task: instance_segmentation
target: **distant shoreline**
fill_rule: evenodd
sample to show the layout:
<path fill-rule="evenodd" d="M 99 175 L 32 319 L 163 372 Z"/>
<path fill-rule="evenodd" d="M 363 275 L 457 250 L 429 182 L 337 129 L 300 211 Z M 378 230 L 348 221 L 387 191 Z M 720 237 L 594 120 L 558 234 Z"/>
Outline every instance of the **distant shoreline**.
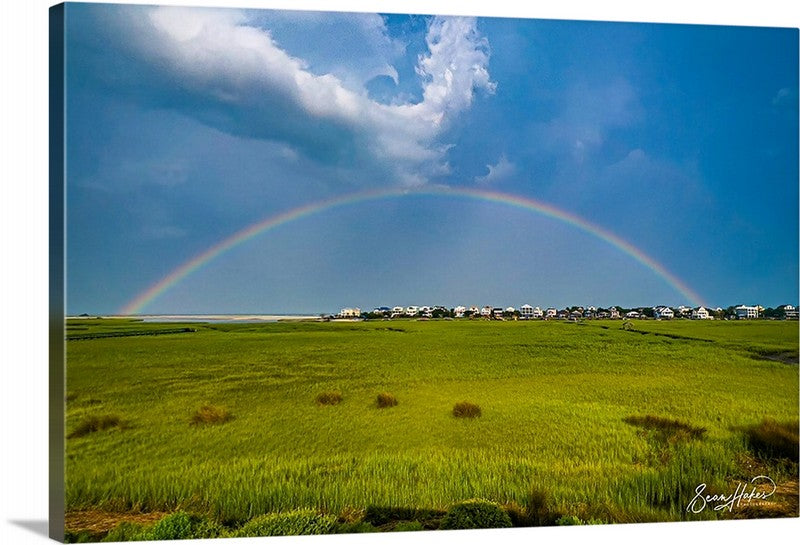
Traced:
<path fill-rule="evenodd" d="M 272 314 L 166 314 L 162 315 L 156 314 L 149 314 L 145 315 L 121 315 L 77 316 L 67 316 L 68 319 L 93 319 L 97 318 L 118 319 L 130 319 L 141 320 L 146 322 L 255 322 L 308 321 L 317 321 L 321 320 L 319 315 Z"/>

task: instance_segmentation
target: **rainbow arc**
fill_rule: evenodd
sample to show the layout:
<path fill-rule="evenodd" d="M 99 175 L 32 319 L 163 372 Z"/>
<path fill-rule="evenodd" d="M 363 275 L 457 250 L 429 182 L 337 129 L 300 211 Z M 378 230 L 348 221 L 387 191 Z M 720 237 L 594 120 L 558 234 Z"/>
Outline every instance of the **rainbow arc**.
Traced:
<path fill-rule="evenodd" d="M 118 312 L 124 315 L 142 314 L 144 308 L 165 292 L 199 269 L 236 247 L 279 226 L 328 210 L 369 201 L 397 198 L 415 195 L 428 196 L 447 196 L 496 203 L 526 210 L 567 223 L 608 243 L 652 271 L 683 296 L 694 306 L 705 306 L 700 296 L 662 265 L 639 249 L 613 233 L 576 215 L 541 201 L 521 196 L 486 190 L 440 186 L 410 189 L 391 189 L 363 191 L 307 204 L 263 219 L 233 234 L 194 257 L 173 270 L 160 280 L 138 295 Z"/>

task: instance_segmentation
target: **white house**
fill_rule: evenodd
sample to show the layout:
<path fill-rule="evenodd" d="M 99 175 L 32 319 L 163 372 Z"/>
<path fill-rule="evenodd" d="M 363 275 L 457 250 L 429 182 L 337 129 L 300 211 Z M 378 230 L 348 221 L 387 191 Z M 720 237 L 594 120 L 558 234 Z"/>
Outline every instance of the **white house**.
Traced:
<path fill-rule="evenodd" d="M 674 318 L 674 312 L 670 307 L 661 307 L 656 307 L 652 310 L 654 310 L 654 317 L 657 319 L 670 319 Z"/>
<path fill-rule="evenodd" d="M 620 318 L 620 314 L 618 308 L 613 306 L 608 308 L 608 310 L 610 314 L 610 318 L 613 319 L 618 319 Z"/>
<path fill-rule="evenodd" d="M 357 307 L 355 308 L 343 308 L 337 316 L 340 318 L 357 318 L 361 316 L 361 309 Z"/>
<path fill-rule="evenodd" d="M 640 318 L 641 314 L 637 311 L 633 310 L 631 311 L 630 311 L 625 314 L 625 318 L 632 319 L 636 319 Z"/>
<path fill-rule="evenodd" d="M 790 320 L 797 320 L 800 315 L 798 311 L 797 307 L 788 304 L 783 307 L 785 319 Z"/>
<path fill-rule="evenodd" d="M 522 319 L 529 319 L 533 318 L 533 307 L 527 304 L 523 304 L 520 308 L 520 315 Z"/>
<path fill-rule="evenodd" d="M 546 309 L 545 313 L 545 317 L 549 319 L 550 318 L 556 318 L 558 314 L 558 312 L 555 308 L 551 307 L 550 307 Z"/>
<path fill-rule="evenodd" d="M 708 311 L 704 307 L 700 307 L 696 309 L 693 309 L 691 315 L 691 319 L 695 320 L 698 319 L 710 319 L 711 317 Z"/>
<path fill-rule="evenodd" d="M 466 307 L 462 305 L 461 305 L 454 308 L 453 311 L 456 318 L 463 318 L 466 312 Z"/>
<path fill-rule="evenodd" d="M 542 310 L 538 306 L 533 309 L 532 313 L 532 317 L 537 319 L 541 319 L 542 318 L 544 314 Z"/>
<path fill-rule="evenodd" d="M 480 310 L 476 305 L 475 307 L 474 305 L 469 308 L 469 312 L 470 312 L 472 316 L 476 316 L 480 315 Z"/>
<path fill-rule="evenodd" d="M 405 310 L 405 314 L 409 316 L 415 316 L 419 313 L 419 308 L 416 306 L 411 305 L 413 306 L 407 306 Z"/>
<path fill-rule="evenodd" d="M 491 318 L 492 314 L 492 307 L 490 306 L 484 306 L 480 311 L 481 318 L 482 317 L 487 318 Z"/>
<path fill-rule="evenodd" d="M 737 319 L 754 319 L 759 317 L 759 308 L 756 306 L 752 306 L 740 305 L 735 307 L 735 311 Z"/>

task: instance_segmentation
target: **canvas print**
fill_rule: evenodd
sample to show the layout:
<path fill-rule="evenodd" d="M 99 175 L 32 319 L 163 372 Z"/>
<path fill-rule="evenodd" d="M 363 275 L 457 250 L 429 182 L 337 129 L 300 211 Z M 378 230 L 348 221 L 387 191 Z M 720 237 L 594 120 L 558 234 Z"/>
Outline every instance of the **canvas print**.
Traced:
<path fill-rule="evenodd" d="M 394 14 L 68 3 L 51 8 L 51 135 L 59 145 L 51 146 L 51 274 L 54 281 L 51 389 L 51 535 L 66 541 L 127 541 L 324 534 L 446 530 L 798 517 L 798 29 Z"/>

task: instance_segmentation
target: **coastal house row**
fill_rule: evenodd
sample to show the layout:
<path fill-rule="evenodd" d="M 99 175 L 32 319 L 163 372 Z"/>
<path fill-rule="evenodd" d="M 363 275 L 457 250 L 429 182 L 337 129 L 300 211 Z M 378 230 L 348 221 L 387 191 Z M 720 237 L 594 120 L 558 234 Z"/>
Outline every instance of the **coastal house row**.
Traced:
<path fill-rule="evenodd" d="M 702 306 L 696 307 L 679 306 L 674 308 L 666 306 L 644 307 L 623 311 L 617 306 L 602 308 L 592 306 L 586 307 L 572 307 L 561 309 L 550 307 L 544 309 L 525 303 L 518 308 L 486 305 L 482 307 L 461 305 L 451 308 L 440 305 L 377 307 L 370 313 L 363 313 L 359 307 L 342 308 L 340 312 L 332 317 L 340 319 L 356 319 L 369 314 L 386 318 L 410 317 L 419 318 L 477 318 L 501 320 L 506 319 L 536 320 L 541 319 L 577 320 L 584 319 L 647 319 L 668 320 L 679 318 L 696 320 L 733 319 L 782 318 L 790 320 L 798 319 L 798 308 L 792 305 L 783 305 L 766 313 L 763 307 L 755 305 L 739 305 L 735 307 L 708 309 Z"/>

